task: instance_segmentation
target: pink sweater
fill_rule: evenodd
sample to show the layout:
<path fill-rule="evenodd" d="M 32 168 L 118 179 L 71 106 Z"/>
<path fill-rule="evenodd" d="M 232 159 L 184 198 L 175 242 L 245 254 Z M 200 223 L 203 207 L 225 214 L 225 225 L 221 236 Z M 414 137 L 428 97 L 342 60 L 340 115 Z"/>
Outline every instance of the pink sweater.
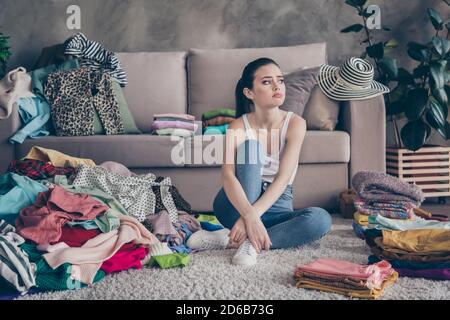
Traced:
<path fill-rule="evenodd" d="M 119 228 L 107 233 L 103 233 L 88 241 L 82 247 L 76 248 L 68 248 L 42 255 L 51 268 L 55 269 L 64 263 L 68 263 L 72 264 L 72 277 L 86 284 L 92 284 L 95 276 L 104 261 L 109 259 L 125 244 L 133 241 L 134 243 L 141 244 L 148 248 L 152 245 L 160 241 L 138 221 L 132 217 L 123 215 L 117 212 L 121 224 Z"/>
<path fill-rule="evenodd" d="M 381 288 L 383 281 L 384 281 L 393 274 L 394 270 L 388 262 L 384 260 L 371 265 L 362 265 L 353 263 L 346 261 L 324 258 L 322 258 L 301 266 L 297 266 L 296 271 L 302 271 L 314 274 L 342 277 L 349 277 L 366 281 L 367 287 L 370 289 L 377 289 Z"/>

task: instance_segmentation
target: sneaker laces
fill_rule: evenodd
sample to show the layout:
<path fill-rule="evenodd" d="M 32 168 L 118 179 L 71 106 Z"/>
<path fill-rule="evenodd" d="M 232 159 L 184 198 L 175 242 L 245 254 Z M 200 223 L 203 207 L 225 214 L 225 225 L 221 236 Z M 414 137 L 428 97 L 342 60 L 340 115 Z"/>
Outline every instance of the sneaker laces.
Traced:
<path fill-rule="evenodd" d="M 253 246 L 249 240 L 245 240 L 245 242 L 239 247 L 237 255 L 243 254 L 248 255 L 252 255 L 252 250 L 255 254 L 256 252 L 256 251 Z"/>
<path fill-rule="evenodd" d="M 220 239 L 208 237 L 209 238 L 205 238 L 201 239 L 202 247 L 206 249 L 215 249 L 219 247 L 223 247 L 223 241 L 220 240 Z"/>

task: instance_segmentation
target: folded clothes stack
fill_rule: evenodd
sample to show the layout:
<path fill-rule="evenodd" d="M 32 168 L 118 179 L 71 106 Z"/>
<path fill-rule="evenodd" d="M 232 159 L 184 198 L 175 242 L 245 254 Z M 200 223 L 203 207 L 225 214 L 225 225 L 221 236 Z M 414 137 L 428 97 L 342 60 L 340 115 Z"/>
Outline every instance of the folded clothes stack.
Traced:
<path fill-rule="evenodd" d="M 357 194 L 357 198 L 353 201 L 357 211 L 354 216 L 353 228 L 358 237 L 364 238 L 364 233 L 367 229 L 369 222 L 369 216 L 380 216 L 392 219 L 401 220 L 408 220 L 414 218 L 414 209 L 420 206 L 424 199 L 423 191 L 416 185 L 407 183 L 393 176 L 379 172 L 367 171 L 361 171 L 356 173 L 352 180 L 352 186 Z"/>
<path fill-rule="evenodd" d="M 235 120 L 236 114 L 235 109 L 223 108 L 219 108 L 203 113 L 202 119 L 204 130 L 203 135 L 225 134 L 228 128 L 230 123 Z"/>
<path fill-rule="evenodd" d="M 198 126 L 195 122 L 195 117 L 191 115 L 187 114 L 166 113 L 164 114 L 154 114 L 154 120 L 151 127 L 152 133 L 157 135 L 174 136 L 186 137 L 193 136 L 197 130 Z"/>
<path fill-rule="evenodd" d="M 418 277 L 442 280 L 450 280 L 450 231 L 448 223 L 436 221 L 424 221 L 420 220 L 408 222 L 403 224 L 397 222 L 397 225 L 381 220 L 377 222 L 377 226 L 381 228 L 387 227 L 392 228 L 397 228 L 396 230 L 380 229 L 368 229 L 366 232 L 366 242 L 370 247 L 373 255 L 369 256 L 369 264 L 381 260 L 388 260 L 400 276 L 411 277 Z M 398 231 L 406 228 L 413 228 L 405 231 Z"/>
<path fill-rule="evenodd" d="M 379 298 L 383 293 L 386 287 L 394 283 L 399 276 L 387 261 L 381 261 L 371 265 L 360 265 L 346 261 L 331 259 L 318 259 L 310 263 L 296 267 L 294 276 L 297 282 L 296 285 L 299 288 L 313 289 L 346 295 L 351 297 L 373 299 Z"/>

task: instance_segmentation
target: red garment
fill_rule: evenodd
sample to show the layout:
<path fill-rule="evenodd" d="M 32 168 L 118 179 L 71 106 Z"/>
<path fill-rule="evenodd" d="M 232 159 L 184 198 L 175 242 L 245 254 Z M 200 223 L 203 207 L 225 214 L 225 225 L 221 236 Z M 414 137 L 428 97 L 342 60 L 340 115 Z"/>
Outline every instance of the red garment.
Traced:
<path fill-rule="evenodd" d="M 63 225 L 69 221 L 82 221 L 95 219 L 97 215 L 106 212 L 110 208 L 86 194 L 77 194 L 66 191 L 63 187 L 57 186 L 47 192 L 42 192 L 38 194 L 35 204 L 22 209 L 16 221 L 17 232 L 25 238 L 40 244 L 59 242 L 61 235 Z"/>
<path fill-rule="evenodd" d="M 75 227 L 63 226 L 61 236 L 57 242 L 62 242 L 66 243 L 70 247 L 80 247 L 86 243 L 89 240 L 95 237 L 101 233 L 100 229 L 87 230 L 81 227 Z"/>
<path fill-rule="evenodd" d="M 34 180 L 47 179 L 53 177 L 57 175 L 64 175 L 68 177 L 76 170 L 70 167 L 65 168 L 63 167 L 55 167 L 50 163 L 32 159 L 25 159 L 23 160 L 12 160 L 8 168 L 8 172 L 11 172 L 26 176 Z"/>
<path fill-rule="evenodd" d="M 111 258 L 103 262 L 101 269 L 107 274 L 121 271 L 131 269 L 131 268 L 142 269 L 142 265 L 141 261 L 145 258 L 148 253 L 148 249 L 137 245 L 133 243 L 129 243 L 124 245 Z"/>

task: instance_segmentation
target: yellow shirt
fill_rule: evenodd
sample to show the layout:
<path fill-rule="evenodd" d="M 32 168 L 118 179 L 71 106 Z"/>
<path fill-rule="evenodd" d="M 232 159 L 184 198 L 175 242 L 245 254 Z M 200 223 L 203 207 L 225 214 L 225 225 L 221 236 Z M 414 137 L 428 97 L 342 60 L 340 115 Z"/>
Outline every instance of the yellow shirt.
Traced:
<path fill-rule="evenodd" d="M 57 167 L 68 167 L 77 168 L 79 165 L 84 164 L 93 167 L 97 166 L 92 160 L 72 157 L 57 151 L 40 147 L 34 146 L 32 148 L 24 159 L 30 159 L 39 160 L 45 162 L 49 162 Z"/>

